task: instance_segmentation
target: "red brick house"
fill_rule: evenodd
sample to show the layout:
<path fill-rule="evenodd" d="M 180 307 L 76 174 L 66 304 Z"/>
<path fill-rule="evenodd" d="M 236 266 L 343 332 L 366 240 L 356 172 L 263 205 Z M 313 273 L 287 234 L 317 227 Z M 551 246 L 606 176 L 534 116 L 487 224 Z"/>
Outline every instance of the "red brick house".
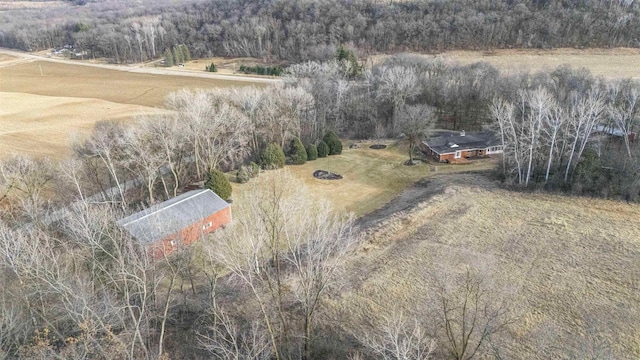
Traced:
<path fill-rule="evenodd" d="M 232 218 L 230 204 L 223 200 L 209 189 L 190 191 L 174 198 L 155 205 L 118 221 L 117 224 L 126 230 L 131 236 L 145 245 L 151 257 L 158 259 L 173 252 L 180 246 L 189 245 L 209 233 L 230 223 Z"/>
<path fill-rule="evenodd" d="M 487 157 L 493 154 L 499 154 L 503 152 L 503 146 L 500 140 L 496 138 L 494 134 L 490 132 L 467 133 L 464 131 L 459 132 L 455 131 L 446 131 L 443 130 L 435 132 L 428 140 L 422 142 L 420 145 L 421 150 L 428 156 L 439 162 L 451 163 L 462 162 L 466 160 Z"/>

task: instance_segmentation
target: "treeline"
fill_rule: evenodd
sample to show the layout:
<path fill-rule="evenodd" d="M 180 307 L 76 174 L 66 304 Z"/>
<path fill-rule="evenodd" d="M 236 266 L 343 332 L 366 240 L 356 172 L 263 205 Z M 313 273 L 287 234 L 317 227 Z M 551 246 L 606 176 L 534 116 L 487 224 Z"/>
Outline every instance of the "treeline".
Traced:
<path fill-rule="evenodd" d="M 547 189 L 571 190 L 579 194 L 594 195 L 608 197 L 621 197 L 629 201 L 640 199 L 640 149 L 637 145 L 637 133 L 640 128 L 640 83 L 629 81 L 604 82 L 595 80 L 587 74 L 576 74 L 567 71 L 554 77 L 545 79 L 505 98 L 496 98 L 491 107 L 496 129 L 505 146 L 504 160 L 502 166 L 504 180 L 523 186 L 543 186 Z"/>
<path fill-rule="evenodd" d="M 451 1 L 422 1 L 330 0 L 312 1 L 276 0 L 258 1 L 194 0 L 186 2 L 152 1 L 146 0 L 135 5 L 112 1 L 90 2 L 84 5 L 8 11 L 0 13 L 0 46 L 32 51 L 71 44 L 95 57 L 107 57 L 116 62 L 135 62 L 160 57 L 164 51 L 178 44 L 186 44 L 194 57 L 219 56 L 255 57 L 295 62 L 305 60 L 328 60 L 341 44 L 349 44 L 363 55 L 407 51 L 425 52 L 462 49 L 585 47 L 638 47 L 640 36 L 640 4 L 630 0 L 591 1 L 508 0 L 490 1 L 455 0 Z"/>
<path fill-rule="evenodd" d="M 502 74 L 492 66 L 482 63 L 465 66 L 413 55 L 397 55 L 354 77 L 348 61 L 312 62 L 290 66 L 288 70 L 294 81 L 307 90 L 314 98 L 316 121 L 319 126 L 337 130 L 345 136 L 359 138 L 395 137 L 400 135 L 425 137 L 430 127 L 472 131 L 493 128 L 507 146 L 504 179 L 519 184 L 542 183 L 548 189 L 558 189 L 588 195 L 637 199 L 640 188 L 640 168 L 636 133 L 640 130 L 639 105 L 640 84 L 631 80 L 608 81 L 594 77 L 586 70 L 562 66 L 550 72 Z M 418 111 L 423 106 L 420 122 L 412 121 L 408 114 Z"/>

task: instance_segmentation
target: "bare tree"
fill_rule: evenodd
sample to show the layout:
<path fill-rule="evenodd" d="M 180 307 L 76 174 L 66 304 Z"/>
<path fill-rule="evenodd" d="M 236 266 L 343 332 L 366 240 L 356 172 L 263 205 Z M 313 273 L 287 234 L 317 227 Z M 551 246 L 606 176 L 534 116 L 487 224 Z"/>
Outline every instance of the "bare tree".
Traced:
<path fill-rule="evenodd" d="M 439 305 L 439 313 L 442 327 L 445 333 L 444 342 L 451 357 L 457 360 L 466 360 L 474 358 L 482 347 L 487 345 L 493 337 L 505 329 L 512 321 L 508 304 L 508 299 L 499 298 L 495 295 L 501 295 L 488 283 L 489 279 L 483 274 L 467 266 L 465 272 L 445 274 L 441 273 L 434 276 L 436 287 L 436 300 Z"/>
<path fill-rule="evenodd" d="M 430 337 L 417 319 L 410 320 L 401 314 L 387 318 L 385 323 L 377 326 L 369 332 L 360 332 L 353 334 L 366 348 L 378 357 L 385 360 L 425 360 L 430 359 L 435 348 L 435 342 L 431 336 Z"/>
<path fill-rule="evenodd" d="M 243 326 L 233 319 L 223 309 L 218 309 L 211 315 L 217 319 L 216 324 L 209 326 L 209 334 L 199 334 L 198 341 L 201 347 L 208 351 L 214 358 L 228 360 L 267 360 L 272 358 L 273 352 L 267 332 L 261 328 L 259 323 L 251 322 Z"/>
<path fill-rule="evenodd" d="M 413 98 L 419 94 L 421 90 L 417 73 L 413 68 L 398 65 L 391 67 L 383 67 L 379 70 L 380 74 L 376 79 L 377 92 L 376 97 L 381 100 L 391 102 L 393 106 L 393 115 L 390 128 L 395 131 L 398 120 L 399 113 L 406 103 L 406 101 Z"/>
<path fill-rule="evenodd" d="M 414 164 L 413 156 L 416 148 L 421 142 L 435 126 L 436 118 L 434 110 L 430 107 L 426 105 L 412 105 L 410 106 L 405 106 L 400 112 L 398 116 L 398 130 L 405 134 L 409 147 L 409 164 Z"/>
<path fill-rule="evenodd" d="M 569 135 L 572 140 L 571 147 L 569 151 L 569 158 L 565 170 L 564 182 L 567 182 L 570 170 L 573 165 L 574 158 L 579 159 L 587 145 L 592 134 L 594 126 L 601 118 L 605 108 L 605 104 L 601 95 L 597 90 L 590 90 L 584 98 L 575 99 L 571 106 L 569 129 L 570 133 Z"/>
<path fill-rule="evenodd" d="M 550 140 L 549 148 L 548 159 L 545 176 L 545 182 L 548 182 L 550 170 L 556 145 L 557 138 L 564 124 L 566 118 L 564 112 L 559 106 L 553 104 L 549 114 L 545 119 L 545 126 L 543 127 L 543 131 Z"/>
<path fill-rule="evenodd" d="M 39 160 L 35 160 L 21 156 L 17 156 L 5 161 L 0 162 L 0 202 L 4 202 L 9 209 L 13 208 L 21 212 L 32 220 L 36 221 L 46 200 L 42 193 L 46 190 L 45 186 L 54 178 L 54 171 L 53 167 L 48 159 Z"/>
<path fill-rule="evenodd" d="M 490 109 L 491 115 L 497 125 L 500 136 L 503 149 L 503 154 L 502 158 L 503 166 L 503 172 L 506 173 L 506 159 L 508 154 L 507 149 L 507 143 L 509 135 L 514 135 L 508 131 L 512 128 L 514 113 L 514 106 L 513 104 L 502 99 L 495 98 L 492 102 Z M 513 154 L 517 167 L 518 174 L 520 172 L 520 163 L 517 149 L 516 147 Z M 518 142 L 509 143 L 510 146 L 516 146 Z"/>
<path fill-rule="evenodd" d="M 543 88 L 539 88 L 534 91 L 526 93 L 521 93 L 521 96 L 527 96 L 528 105 L 530 110 L 526 118 L 528 139 L 528 162 L 525 183 L 525 187 L 529 182 L 531 177 L 533 160 L 536 152 L 539 146 L 539 138 L 540 130 L 549 113 L 549 109 L 551 102 L 551 95 Z"/>
<path fill-rule="evenodd" d="M 640 91 L 636 86 L 629 89 L 623 89 L 621 84 L 614 84 L 609 87 L 610 104 L 607 108 L 609 115 L 616 127 L 620 130 L 629 158 L 632 157 L 630 142 L 630 138 L 638 122 L 637 116 L 640 105 Z"/>
<path fill-rule="evenodd" d="M 293 302 L 302 313 L 304 348 L 303 357 L 307 358 L 311 350 L 313 323 L 321 298 L 334 279 L 337 270 L 341 265 L 354 240 L 351 223 L 333 215 L 329 206 L 312 200 L 298 180 L 286 173 L 268 173 L 261 186 L 255 187 L 237 202 L 244 205 L 236 210 L 236 219 L 226 235 L 219 240 L 217 259 L 250 289 L 259 307 L 276 358 L 282 358 L 282 347 L 290 342 L 297 323 L 295 313 L 287 305 Z"/>

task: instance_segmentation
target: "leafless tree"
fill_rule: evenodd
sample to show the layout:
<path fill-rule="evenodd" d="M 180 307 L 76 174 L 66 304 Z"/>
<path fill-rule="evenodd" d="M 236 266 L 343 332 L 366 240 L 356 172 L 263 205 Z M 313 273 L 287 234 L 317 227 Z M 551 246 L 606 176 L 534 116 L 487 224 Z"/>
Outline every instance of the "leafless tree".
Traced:
<path fill-rule="evenodd" d="M 273 355 L 273 351 L 266 331 L 260 327 L 260 323 L 252 322 L 243 326 L 233 319 L 223 309 L 218 309 L 211 315 L 217 319 L 214 325 L 209 327 L 209 334 L 200 334 L 198 341 L 201 347 L 208 351 L 214 358 L 228 360 L 264 360 L 271 359 Z"/>
<path fill-rule="evenodd" d="M 518 174 L 520 174 L 520 163 L 516 141 L 508 143 L 508 139 L 511 135 L 512 141 L 514 135 L 512 131 L 513 129 L 514 105 L 511 103 L 503 99 L 495 98 L 492 102 L 490 109 L 492 119 L 494 119 L 497 126 L 503 148 L 504 154 L 502 157 L 503 167 L 503 171 L 506 175 L 506 159 L 509 153 L 507 149 L 515 147 L 513 151 L 513 156 L 516 163 Z M 507 146 L 509 143 L 509 148 Z"/>
<path fill-rule="evenodd" d="M 498 297 L 503 295 L 489 284 L 489 278 L 484 274 L 467 266 L 465 270 L 458 273 L 454 272 L 446 273 L 440 272 L 434 276 L 436 301 L 439 307 L 440 324 L 444 332 L 444 343 L 451 357 L 457 360 L 466 360 L 474 358 L 482 347 L 492 340 L 492 337 L 500 333 L 513 321 L 508 304 L 508 299 Z"/>
<path fill-rule="evenodd" d="M 435 126 L 436 118 L 434 110 L 430 107 L 426 105 L 412 105 L 410 106 L 405 106 L 400 112 L 398 116 L 398 130 L 405 134 L 409 147 L 409 164 L 414 164 L 413 156 L 416 148 L 421 142 Z"/>
<path fill-rule="evenodd" d="M 45 192 L 47 184 L 54 179 L 54 170 L 52 165 L 48 159 L 36 160 L 21 156 L 17 156 L 10 159 L 0 162 L 0 203 L 4 202 L 9 209 L 9 213 L 13 213 L 11 209 L 19 211 L 28 217 L 32 221 L 37 219 L 42 210 L 42 207 L 46 201 L 43 192 Z"/>
<path fill-rule="evenodd" d="M 220 238 L 218 260 L 250 289 L 259 306 L 275 357 L 282 358 L 281 347 L 290 342 L 297 322 L 295 313 L 288 309 L 287 304 L 297 304 L 302 313 L 304 348 L 303 357 L 307 358 L 311 350 L 313 323 L 321 298 L 334 279 L 335 273 L 342 263 L 354 240 L 351 223 L 333 215 L 328 205 L 311 200 L 302 185 L 289 173 L 267 173 L 260 187 L 254 187 L 250 192 L 243 195 L 247 197 L 245 201 L 238 201 L 246 206 L 236 210 L 236 219 L 226 235 Z"/>
<path fill-rule="evenodd" d="M 387 318 L 385 324 L 377 325 L 373 330 L 354 334 L 357 339 L 361 343 L 370 351 L 378 357 L 385 360 L 425 360 L 430 359 L 435 348 L 435 342 L 420 323 L 417 319 L 410 320 L 401 314 Z"/>
<path fill-rule="evenodd" d="M 548 158 L 547 166 L 545 176 L 545 182 L 548 182 L 551 167 L 554 153 L 556 149 L 556 145 L 557 139 L 560 134 L 562 128 L 566 119 L 566 117 L 562 109 L 558 106 L 552 103 L 549 113 L 545 118 L 545 126 L 543 127 L 543 131 L 548 139 L 550 139 Z"/>
<path fill-rule="evenodd" d="M 529 182 L 531 177 L 533 160 L 539 147 L 539 139 L 540 131 L 544 122 L 548 116 L 552 99 L 549 93 L 543 88 L 539 88 L 535 90 L 527 93 L 521 93 L 521 96 L 526 96 L 527 98 L 528 106 L 530 110 L 527 115 L 525 120 L 527 124 L 526 128 L 528 136 L 528 162 L 525 183 L 525 187 Z M 524 98 L 521 102 L 525 102 Z"/>
<path fill-rule="evenodd" d="M 399 66 L 383 67 L 379 70 L 381 74 L 376 78 L 377 84 L 377 98 L 384 101 L 390 101 L 393 106 L 393 116 L 390 128 L 395 131 L 398 120 L 399 113 L 406 103 L 406 101 L 415 97 L 420 93 L 419 78 L 416 72 L 412 67 Z"/>
<path fill-rule="evenodd" d="M 601 118 L 605 109 L 605 103 L 599 91 L 595 90 L 590 90 L 584 97 L 575 99 L 571 106 L 571 112 L 569 118 L 569 137 L 571 140 L 571 147 L 569 151 L 569 158 L 566 165 L 565 171 L 564 182 L 568 181 L 570 169 L 572 168 L 574 158 L 579 159 L 587 145 L 592 134 L 594 126 Z"/>
<path fill-rule="evenodd" d="M 609 92 L 610 102 L 607 110 L 610 117 L 617 128 L 621 131 L 623 140 L 630 159 L 632 156 L 630 142 L 630 138 L 633 131 L 638 125 L 638 119 L 637 115 L 640 107 L 640 91 L 636 86 L 629 89 L 621 89 L 622 85 L 618 83 L 609 86 Z"/>

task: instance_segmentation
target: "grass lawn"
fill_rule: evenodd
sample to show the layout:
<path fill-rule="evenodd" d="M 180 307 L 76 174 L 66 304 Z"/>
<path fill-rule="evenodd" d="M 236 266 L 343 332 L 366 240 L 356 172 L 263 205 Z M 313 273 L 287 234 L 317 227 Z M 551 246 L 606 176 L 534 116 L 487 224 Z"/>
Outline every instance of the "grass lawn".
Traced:
<path fill-rule="evenodd" d="M 389 146 L 385 149 L 377 150 L 368 148 L 373 142 L 359 142 L 360 147 L 356 149 L 348 149 L 349 141 L 343 141 L 344 149 L 341 155 L 327 157 L 308 162 L 302 165 L 286 166 L 285 169 L 275 171 L 289 171 L 302 181 L 307 186 L 311 192 L 329 200 L 339 210 L 352 212 L 359 217 L 380 208 L 402 191 L 417 181 L 436 173 L 476 170 L 487 169 L 494 167 L 494 161 L 483 161 L 466 165 L 436 165 L 423 163 L 413 166 L 403 165 L 408 158 L 406 146 L 389 141 L 383 142 Z M 316 170 L 327 170 L 342 175 L 344 179 L 338 180 L 321 180 L 314 178 L 312 174 Z M 245 184 L 233 183 L 234 193 L 238 193 L 260 181 L 259 177 Z"/>

